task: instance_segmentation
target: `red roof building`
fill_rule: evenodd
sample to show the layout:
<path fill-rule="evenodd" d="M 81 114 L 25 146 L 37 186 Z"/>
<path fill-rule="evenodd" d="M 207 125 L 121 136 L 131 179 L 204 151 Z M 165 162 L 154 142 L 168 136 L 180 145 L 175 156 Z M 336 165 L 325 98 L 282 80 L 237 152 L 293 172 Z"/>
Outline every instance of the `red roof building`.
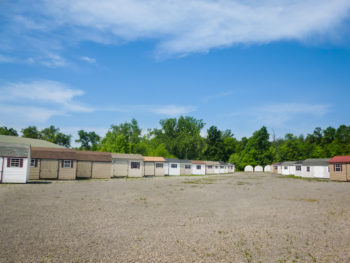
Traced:
<path fill-rule="evenodd" d="M 347 156 L 336 156 L 329 160 L 329 165 L 330 179 L 336 181 L 350 181 L 350 157 L 349 155 Z"/>

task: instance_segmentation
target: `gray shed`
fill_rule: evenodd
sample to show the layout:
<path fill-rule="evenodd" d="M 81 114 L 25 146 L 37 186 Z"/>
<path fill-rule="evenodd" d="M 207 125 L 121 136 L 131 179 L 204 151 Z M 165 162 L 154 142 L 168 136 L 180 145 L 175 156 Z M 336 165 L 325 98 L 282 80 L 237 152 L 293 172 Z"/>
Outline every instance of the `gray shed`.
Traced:
<path fill-rule="evenodd" d="M 113 177 L 143 177 L 144 175 L 144 157 L 140 154 L 130 154 L 116 153 L 112 153 L 112 171 Z"/>

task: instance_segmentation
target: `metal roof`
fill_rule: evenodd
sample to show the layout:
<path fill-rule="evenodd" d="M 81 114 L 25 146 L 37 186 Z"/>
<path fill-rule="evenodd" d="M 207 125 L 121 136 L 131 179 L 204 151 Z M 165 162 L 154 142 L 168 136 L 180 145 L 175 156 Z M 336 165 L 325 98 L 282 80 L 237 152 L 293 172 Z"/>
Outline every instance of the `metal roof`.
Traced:
<path fill-rule="evenodd" d="M 291 166 L 295 164 L 297 162 L 295 161 L 287 161 L 283 162 L 279 165 L 284 166 Z"/>
<path fill-rule="evenodd" d="M 55 144 L 54 143 L 43 140 L 38 139 L 26 138 L 21 137 L 4 135 L 0 135 L 0 142 L 7 143 L 17 143 L 22 144 L 29 145 L 33 147 L 37 147 L 56 148 L 66 148 L 66 147 Z"/>
<path fill-rule="evenodd" d="M 350 155 L 346 155 L 348 156 L 336 156 L 330 159 L 329 162 L 330 163 L 350 163 Z"/>
<path fill-rule="evenodd" d="M 185 160 L 173 158 L 165 158 L 166 162 L 179 163 L 187 163 L 191 164 L 191 161 L 189 160 Z"/>
<path fill-rule="evenodd" d="M 329 158 L 309 158 L 302 162 L 302 165 L 307 166 L 327 166 L 329 165 L 328 160 L 329 162 Z"/>
<path fill-rule="evenodd" d="M 165 162 L 165 159 L 162 157 L 145 156 L 144 156 L 144 161 L 147 162 Z"/>
<path fill-rule="evenodd" d="M 0 142 L 0 156 L 3 157 L 29 157 L 30 149 L 30 148 L 28 145 L 15 143 L 6 143 Z"/>
<path fill-rule="evenodd" d="M 144 160 L 144 157 L 140 154 L 132 154 L 116 153 L 112 153 L 112 159 L 126 159 L 131 160 L 129 159 L 134 160 Z"/>

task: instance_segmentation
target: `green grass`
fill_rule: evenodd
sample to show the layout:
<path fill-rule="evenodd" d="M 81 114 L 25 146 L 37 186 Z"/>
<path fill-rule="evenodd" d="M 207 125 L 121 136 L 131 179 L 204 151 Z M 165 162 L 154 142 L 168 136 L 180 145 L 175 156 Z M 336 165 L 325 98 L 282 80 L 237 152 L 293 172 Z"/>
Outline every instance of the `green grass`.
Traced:
<path fill-rule="evenodd" d="M 330 181 L 329 179 L 315 178 L 310 178 L 297 176 L 291 175 L 280 175 L 276 176 L 277 178 L 290 179 L 298 179 L 308 181 L 324 182 L 328 182 Z"/>
<path fill-rule="evenodd" d="M 201 179 L 192 180 L 184 181 L 181 183 L 190 184 L 212 184 L 217 180 L 219 179 L 215 178 L 199 178 Z"/>

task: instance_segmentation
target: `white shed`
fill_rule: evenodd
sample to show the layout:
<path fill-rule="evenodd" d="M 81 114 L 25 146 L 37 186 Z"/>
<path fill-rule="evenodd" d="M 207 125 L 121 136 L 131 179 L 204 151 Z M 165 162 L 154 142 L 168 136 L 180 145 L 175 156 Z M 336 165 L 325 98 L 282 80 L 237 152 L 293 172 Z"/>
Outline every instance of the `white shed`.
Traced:
<path fill-rule="evenodd" d="M 219 171 L 219 173 L 222 174 L 226 173 L 225 172 L 226 163 L 222 162 L 220 162 L 219 168 L 220 166 Z"/>
<path fill-rule="evenodd" d="M 330 178 L 329 165 L 328 160 L 329 162 L 329 159 L 321 158 L 319 159 L 306 159 L 306 160 L 302 162 L 301 172 L 301 176 L 304 177 L 323 178 Z"/>
<path fill-rule="evenodd" d="M 181 170 L 180 167 L 180 160 L 173 158 L 167 158 L 166 161 L 164 165 L 164 174 L 167 175 L 180 175 Z"/>
<path fill-rule="evenodd" d="M 263 167 L 259 165 L 254 167 L 254 172 L 263 172 Z"/>
<path fill-rule="evenodd" d="M 247 172 L 253 172 L 254 170 L 252 166 L 248 165 L 249 166 L 245 166 L 244 171 Z"/>
<path fill-rule="evenodd" d="M 192 174 L 197 175 L 205 175 L 206 173 L 206 166 L 204 161 L 194 160 L 191 161 L 192 165 Z"/>
<path fill-rule="evenodd" d="M 286 161 L 281 164 L 282 170 L 282 175 L 295 175 L 296 171 L 296 167 L 295 165 L 296 161 Z"/>
<path fill-rule="evenodd" d="M 230 164 L 229 162 L 228 167 L 228 172 L 230 173 L 234 173 L 235 172 L 235 168 L 234 164 Z"/>
<path fill-rule="evenodd" d="M 220 163 L 216 163 L 218 164 L 215 164 L 214 169 L 214 174 L 219 174 L 220 172 Z"/>
<path fill-rule="evenodd" d="M 272 172 L 272 169 L 270 165 L 266 165 L 264 168 L 264 172 L 270 172 L 268 173 Z"/>
<path fill-rule="evenodd" d="M 29 168 L 30 156 L 30 146 L 24 144 L 4 143 L 0 143 L 0 183 L 26 183 L 29 179 L 29 172 L 30 166 Z"/>

